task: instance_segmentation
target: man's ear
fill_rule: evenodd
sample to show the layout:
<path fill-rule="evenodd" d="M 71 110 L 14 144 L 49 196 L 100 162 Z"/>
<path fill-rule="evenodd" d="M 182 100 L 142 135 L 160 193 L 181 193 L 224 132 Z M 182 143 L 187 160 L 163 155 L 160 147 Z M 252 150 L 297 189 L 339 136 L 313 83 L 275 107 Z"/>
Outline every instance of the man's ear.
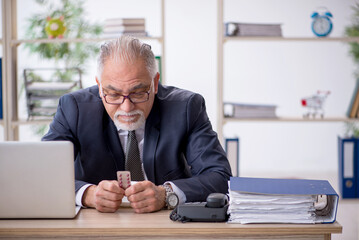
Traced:
<path fill-rule="evenodd" d="M 160 80 L 160 74 L 157 72 L 154 79 L 154 89 L 156 95 L 158 91 L 159 78 Z"/>
<path fill-rule="evenodd" d="M 101 86 L 100 82 L 97 77 L 95 77 L 97 85 L 98 85 L 99 91 L 99 96 L 102 97 L 101 92 Z"/>

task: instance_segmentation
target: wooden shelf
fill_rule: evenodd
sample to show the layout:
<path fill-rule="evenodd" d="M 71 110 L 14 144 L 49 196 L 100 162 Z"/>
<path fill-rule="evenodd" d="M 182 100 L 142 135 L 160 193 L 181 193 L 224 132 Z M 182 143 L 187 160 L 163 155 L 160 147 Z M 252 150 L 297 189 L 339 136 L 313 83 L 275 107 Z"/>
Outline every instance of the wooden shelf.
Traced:
<path fill-rule="evenodd" d="M 52 121 L 52 119 L 42 119 L 40 120 L 22 120 L 12 121 L 12 127 L 16 127 L 22 125 L 49 125 Z"/>
<path fill-rule="evenodd" d="M 299 41 L 310 42 L 359 42 L 359 37 L 325 37 L 321 38 L 317 37 L 255 37 L 237 36 L 229 37 L 227 36 L 223 38 L 224 42 L 229 41 L 296 41 L 301 42 Z"/>
<path fill-rule="evenodd" d="M 44 119 L 40 120 L 23 120 L 13 121 L 12 123 L 12 127 L 16 127 L 22 125 L 49 125 L 52 121 L 52 119 Z M 0 126 L 4 126 L 4 120 L 1 119 L 0 122 Z"/>
<path fill-rule="evenodd" d="M 359 121 L 359 119 L 355 118 L 338 117 L 334 117 L 316 118 L 314 119 L 312 118 L 292 117 L 281 117 L 277 118 L 240 118 L 242 119 L 234 118 L 223 118 L 223 123 L 225 124 L 229 122 L 354 122 Z"/>
<path fill-rule="evenodd" d="M 25 43 L 74 43 L 93 42 L 99 42 L 111 40 L 116 38 L 89 38 L 85 39 L 79 38 L 76 39 L 72 38 L 63 38 L 61 39 L 58 38 L 54 39 L 26 39 L 12 40 L 11 43 L 14 47 L 14 45 L 16 46 Z M 146 40 L 155 40 L 161 42 L 163 42 L 163 37 L 138 37 L 139 39 Z"/>

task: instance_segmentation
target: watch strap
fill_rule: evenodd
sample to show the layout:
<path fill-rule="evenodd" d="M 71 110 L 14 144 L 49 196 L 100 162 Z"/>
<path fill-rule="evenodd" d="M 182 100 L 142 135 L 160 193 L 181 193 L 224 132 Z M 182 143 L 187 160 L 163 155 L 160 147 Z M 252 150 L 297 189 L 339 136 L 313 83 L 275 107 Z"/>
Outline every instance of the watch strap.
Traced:
<path fill-rule="evenodd" d="M 175 208 L 173 206 L 169 206 L 168 201 L 169 196 L 173 194 L 177 196 L 178 199 L 178 197 L 173 190 L 170 184 L 167 183 L 167 184 L 162 185 L 162 186 L 165 190 L 166 195 L 165 198 L 165 202 L 167 209 L 171 209 Z"/>

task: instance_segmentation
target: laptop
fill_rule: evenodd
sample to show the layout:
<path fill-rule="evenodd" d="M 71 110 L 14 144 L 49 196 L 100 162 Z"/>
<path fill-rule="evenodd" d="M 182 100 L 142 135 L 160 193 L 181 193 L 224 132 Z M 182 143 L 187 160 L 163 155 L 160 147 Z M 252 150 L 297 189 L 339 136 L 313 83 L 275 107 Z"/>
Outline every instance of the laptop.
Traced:
<path fill-rule="evenodd" d="M 0 218 L 74 218 L 79 210 L 76 206 L 75 201 L 74 155 L 73 143 L 65 141 L 37 142 L 0 142 Z"/>

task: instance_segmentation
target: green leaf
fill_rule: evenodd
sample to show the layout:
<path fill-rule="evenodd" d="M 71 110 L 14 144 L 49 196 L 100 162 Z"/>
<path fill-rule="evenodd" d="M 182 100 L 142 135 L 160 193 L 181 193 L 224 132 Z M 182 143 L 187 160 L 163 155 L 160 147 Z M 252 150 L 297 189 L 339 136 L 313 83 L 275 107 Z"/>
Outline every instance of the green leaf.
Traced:
<path fill-rule="evenodd" d="M 349 26 L 345 28 L 345 35 L 349 37 L 359 37 L 359 3 L 356 3 L 353 7 L 352 5 L 352 9 L 354 12 L 352 16 L 352 24 Z M 359 44 L 355 42 L 349 43 L 350 45 L 350 53 L 356 63 L 359 63 Z"/>

